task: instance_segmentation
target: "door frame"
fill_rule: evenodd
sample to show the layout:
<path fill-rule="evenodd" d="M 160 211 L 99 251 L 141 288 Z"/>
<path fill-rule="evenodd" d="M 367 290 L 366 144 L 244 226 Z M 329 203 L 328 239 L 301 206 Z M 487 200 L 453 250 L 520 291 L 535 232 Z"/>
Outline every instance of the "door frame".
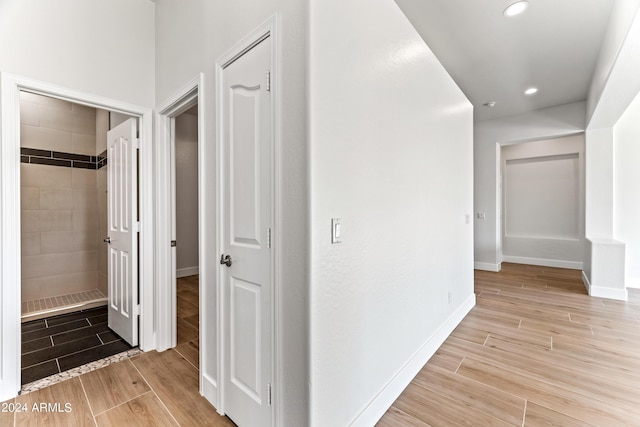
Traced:
<path fill-rule="evenodd" d="M 206 187 L 205 172 L 207 164 L 205 160 L 204 145 L 206 138 L 204 122 L 207 111 L 204 99 L 204 74 L 200 73 L 158 107 L 156 134 L 157 156 L 156 160 L 157 172 L 157 213 L 158 227 L 157 232 L 158 242 L 167 242 L 156 246 L 158 264 L 158 311 L 170 314 L 158 319 L 158 352 L 177 346 L 177 337 L 176 248 L 171 246 L 171 241 L 175 239 L 176 204 L 175 197 L 175 118 L 196 104 L 198 105 L 198 178 L 199 292 L 199 315 L 200 321 L 199 336 L 200 342 L 199 361 L 200 365 L 199 380 L 200 393 L 215 406 L 217 401 L 217 386 L 215 378 L 216 370 L 211 374 L 205 354 L 209 344 L 207 339 L 209 324 L 205 320 L 205 294 L 212 291 L 213 286 L 206 286 L 210 281 L 205 264 L 210 257 L 205 244 L 205 207 Z M 163 173 L 169 169 L 170 174 Z"/>
<path fill-rule="evenodd" d="M 20 389 L 21 348 L 20 323 L 21 292 L 20 169 L 20 90 L 27 91 L 76 103 L 87 106 L 125 114 L 136 117 L 140 120 L 139 182 L 140 234 L 139 261 L 140 334 L 139 347 L 146 352 L 156 347 L 154 327 L 155 310 L 154 303 L 154 239 L 152 109 L 85 92 L 71 89 L 13 74 L 2 72 L 0 76 L 0 119 L 1 126 L 0 193 L 0 305 L 2 312 L 0 319 L 0 401 L 17 396 Z"/>
<path fill-rule="evenodd" d="M 276 14 L 270 17 L 222 55 L 215 60 L 216 117 L 216 194 L 216 256 L 222 254 L 223 240 L 223 214 L 224 210 L 223 191 L 223 154 L 222 150 L 223 140 L 223 69 L 229 65 L 267 37 L 271 38 L 271 67 L 272 148 L 271 162 L 272 178 L 272 212 L 273 226 L 271 238 L 272 242 L 271 276 L 272 283 L 271 314 L 272 341 L 271 345 L 272 355 L 272 390 L 272 425 L 277 425 L 280 420 L 279 411 L 281 399 L 283 395 L 281 382 L 283 368 L 281 364 L 281 294 L 281 271 L 280 267 L 281 253 L 281 214 L 280 210 L 281 166 L 281 106 L 280 75 L 281 53 L 279 33 L 280 17 Z M 218 386 L 218 412 L 224 415 L 224 358 L 225 350 L 224 333 L 225 325 L 224 314 L 229 308 L 224 305 L 226 293 L 223 286 L 216 286 L 217 312 Z M 223 271 L 216 258 L 217 283 L 222 284 Z"/>

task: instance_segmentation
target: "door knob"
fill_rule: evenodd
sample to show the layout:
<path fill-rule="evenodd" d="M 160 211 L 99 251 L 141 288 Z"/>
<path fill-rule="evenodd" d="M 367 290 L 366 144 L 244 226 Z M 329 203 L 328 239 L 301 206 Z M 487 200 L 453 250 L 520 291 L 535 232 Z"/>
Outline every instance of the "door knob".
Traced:
<path fill-rule="evenodd" d="M 108 237 L 103 240 L 105 243 L 111 244 L 109 243 L 111 243 L 111 239 L 112 238 Z"/>
<path fill-rule="evenodd" d="M 225 265 L 229 268 L 232 264 L 232 260 L 230 255 L 226 255 L 222 254 L 220 260 L 220 264 Z"/>

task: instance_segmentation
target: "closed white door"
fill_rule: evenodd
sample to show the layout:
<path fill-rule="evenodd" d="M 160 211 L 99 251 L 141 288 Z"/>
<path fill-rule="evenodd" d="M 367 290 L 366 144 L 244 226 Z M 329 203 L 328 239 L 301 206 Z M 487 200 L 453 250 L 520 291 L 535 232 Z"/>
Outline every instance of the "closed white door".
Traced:
<path fill-rule="evenodd" d="M 136 119 L 131 118 L 109 131 L 107 135 L 107 157 L 108 225 L 108 295 L 108 326 L 132 346 L 138 346 L 138 207 L 137 184 L 137 128 Z"/>
<path fill-rule="evenodd" d="M 271 228 L 272 214 L 272 113 L 269 74 L 271 59 L 271 38 L 266 38 L 223 69 L 222 84 L 223 109 L 222 113 L 223 141 L 223 227 L 221 263 L 224 291 L 224 387 L 223 395 L 225 412 L 239 427 L 271 426 L 272 330 L 271 300 L 272 296 Z"/>

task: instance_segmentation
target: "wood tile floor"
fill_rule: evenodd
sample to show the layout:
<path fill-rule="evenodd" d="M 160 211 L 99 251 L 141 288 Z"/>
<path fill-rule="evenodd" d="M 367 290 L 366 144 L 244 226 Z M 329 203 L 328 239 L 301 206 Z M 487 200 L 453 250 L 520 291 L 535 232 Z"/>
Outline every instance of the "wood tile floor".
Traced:
<path fill-rule="evenodd" d="M 198 351 L 198 276 L 178 280 L 178 347 L 161 353 L 148 352 L 31 393 L 25 394 L 4 403 L 11 404 L 13 408 L 25 409 L 20 412 L 0 412 L 0 426 L 210 426 L 235 426 L 228 418 L 220 416 L 213 407 L 199 394 Z"/>
<path fill-rule="evenodd" d="M 640 290 L 631 289 L 629 301 L 624 302 L 588 297 L 582 283 L 580 271 L 504 263 L 501 273 L 475 271 L 475 288 L 477 304 L 421 371 L 380 421 L 378 427 L 401 426 L 604 426 L 640 426 Z"/>
<path fill-rule="evenodd" d="M 501 273 L 476 272 L 477 305 L 446 341 L 379 422 L 377 426 L 567 426 L 640 426 L 640 292 L 630 289 L 630 301 L 626 303 L 587 297 L 578 271 L 505 264 Z M 178 292 L 183 301 L 178 305 L 192 313 L 182 315 L 178 348 L 161 353 L 150 352 L 17 398 L 8 403 L 26 405 L 25 413 L 0 413 L 0 425 L 105 426 L 137 425 L 232 426 L 231 421 L 219 415 L 198 393 L 197 340 L 192 340 L 195 327 L 193 292 L 197 290 L 197 279 L 183 280 Z M 33 411 L 33 404 L 49 403 L 49 409 L 60 411 Z"/>

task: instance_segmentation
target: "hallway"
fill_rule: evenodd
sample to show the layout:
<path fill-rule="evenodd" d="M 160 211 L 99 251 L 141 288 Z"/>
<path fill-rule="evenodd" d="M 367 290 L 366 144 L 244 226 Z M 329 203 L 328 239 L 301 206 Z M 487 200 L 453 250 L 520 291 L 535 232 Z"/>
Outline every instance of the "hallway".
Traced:
<path fill-rule="evenodd" d="M 504 263 L 500 273 L 475 270 L 475 288 L 477 304 L 400 396 L 379 423 L 378 427 L 442 425 L 484 425 L 517 426 L 558 425 L 565 427 L 637 425 L 640 418 L 640 364 L 637 355 L 640 344 L 640 290 L 631 289 L 629 303 L 589 297 L 582 283 L 580 271 Z"/>

